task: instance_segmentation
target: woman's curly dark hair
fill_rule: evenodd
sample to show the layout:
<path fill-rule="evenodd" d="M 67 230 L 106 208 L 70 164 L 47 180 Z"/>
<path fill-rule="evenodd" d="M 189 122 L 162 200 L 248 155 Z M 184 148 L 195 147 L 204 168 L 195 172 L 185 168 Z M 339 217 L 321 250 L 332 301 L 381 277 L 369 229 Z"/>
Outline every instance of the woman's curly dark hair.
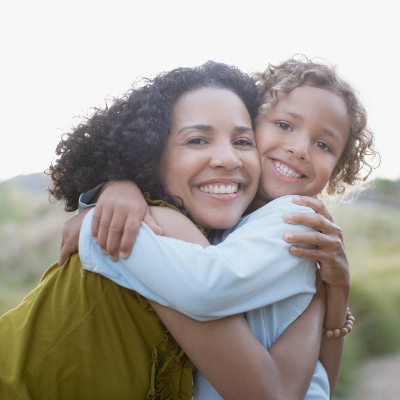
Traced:
<path fill-rule="evenodd" d="M 379 166 L 380 156 L 375 148 L 373 131 L 367 126 L 367 113 L 357 93 L 349 84 L 339 77 L 335 68 L 327 63 L 310 60 L 303 56 L 298 59 L 292 58 L 277 66 L 269 65 L 264 72 L 253 73 L 253 78 L 259 89 L 260 102 L 265 104 L 260 106 L 260 112 L 264 113 L 277 102 L 277 96 L 279 92 L 286 93 L 302 85 L 307 85 L 330 90 L 342 96 L 346 104 L 350 120 L 350 132 L 348 141 L 343 154 L 333 172 L 326 188 L 327 194 L 344 193 L 346 184 L 352 186 L 358 181 L 365 181 L 375 167 Z"/>
<path fill-rule="evenodd" d="M 228 89 L 237 94 L 243 101 L 249 113 L 253 123 L 258 113 L 257 88 L 251 78 L 235 67 L 210 61 L 200 66 L 193 68 L 179 68 L 160 74 L 153 79 L 144 79 L 144 84 L 134 86 L 123 98 L 115 99 L 111 107 L 101 110 L 97 109 L 95 113 L 70 133 L 64 135 L 56 150 L 57 158 L 46 172 L 52 179 L 52 184 L 47 191 L 57 200 L 65 200 L 65 211 L 77 210 L 79 195 L 104 182 L 125 179 L 134 181 L 143 192 L 149 192 L 153 198 L 171 201 L 171 197 L 166 194 L 157 174 L 157 167 L 170 132 L 172 112 L 174 104 L 184 93 L 205 87 Z"/>

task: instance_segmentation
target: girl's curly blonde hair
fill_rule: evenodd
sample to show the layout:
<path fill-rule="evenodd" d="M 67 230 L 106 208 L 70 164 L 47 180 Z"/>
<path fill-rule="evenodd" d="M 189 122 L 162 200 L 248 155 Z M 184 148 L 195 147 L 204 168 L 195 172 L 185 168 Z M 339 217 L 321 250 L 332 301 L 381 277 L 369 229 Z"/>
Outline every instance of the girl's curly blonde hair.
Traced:
<path fill-rule="evenodd" d="M 336 68 L 327 63 L 317 63 L 302 56 L 300 60 L 293 58 L 288 60 L 277 66 L 271 65 L 263 72 L 253 73 L 252 77 L 259 89 L 260 112 L 265 112 L 276 104 L 278 92 L 287 93 L 299 86 L 306 85 L 330 90 L 340 95 L 344 98 L 350 118 L 350 135 L 344 151 L 330 178 L 326 188 L 327 194 L 342 194 L 345 190 L 345 184 L 352 185 L 359 181 L 365 181 L 372 171 L 379 165 L 380 157 L 374 146 L 374 134 L 367 126 L 367 113 L 356 91 L 346 82 L 339 78 Z"/>

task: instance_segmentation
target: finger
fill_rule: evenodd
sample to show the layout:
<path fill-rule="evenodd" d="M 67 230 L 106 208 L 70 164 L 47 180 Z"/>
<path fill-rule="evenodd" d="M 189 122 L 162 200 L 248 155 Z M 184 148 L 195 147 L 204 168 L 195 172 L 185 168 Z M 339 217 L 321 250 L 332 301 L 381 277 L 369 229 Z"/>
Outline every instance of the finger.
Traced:
<path fill-rule="evenodd" d="M 97 204 L 94 209 L 93 216 L 92 214 L 91 231 L 93 239 L 97 244 L 98 242 L 98 235 L 101 218 L 103 210 L 101 204 Z"/>
<path fill-rule="evenodd" d="M 291 254 L 304 258 L 320 261 L 321 256 L 321 252 L 318 249 L 314 248 L 306 248 L 299 246 L 290 246 L 289 250 Z"/>
<path fill-rule="evenodd" d="M 127 258 L 131 252 L 137 236 L 140 227 L 141 221 L 138 221 L 137 218 L 128 218 L 126 222 L 124 232 L 122 237 L 119 256 L 122 258 Z"/>
<path fill-rule="evenodd" d="M 304 258 L 315 260 L 319 262 L 322 270 L 325 272 L 336 265 L 336 258 L 331 256 L 335 253 L 324 249 L 314 248 L 305 248 L 301 246 L 290 246 L 289 250 L 291 254 Z M 336 274 L 338 274 L 339 272 L 336 271 Z"/>
<path fill-rule="evenodd" d="M 108 230 L 107 243 L 107 251 L 111 260 L 117 260 L 121 242 L 121 238 L 123 237 L 125 227 L 125 223 L 126 215 L 124 214 L 120 214 L 114 213 Z"/>
<path fill-rule="evenodd" d="M 148 208 L 143 219 L 143 222 L 147 224 L 153 232 L 157 235 L 162 235 L 162 229 L 158 224 L 151 214 L 151 213 Z"/>
<path fill-rule="evenodd" d="M 293 202 L 296 204 L 309 207 L 311 208 L 317 213 L 321 215 L 331 222 L 334 223 L 333 217 L 331 215 L 327 209 L 323 201 L 320 200 L 312 197 L 304 196 L 297 196 L 293 198 Z"/>
<path fill-rule="evenodd" d="M 98 236 L 97 240 L 103 254 L 107 254 L 107 244 L 109 227 L 112 220 L 113 214 L 113 210 L 111 209 L 103 209 L 102 212 L 99 224 L 98 232 Z"/>
<path fill-rule="evenodd" d="M 326 233 L 333 231 L 333 230 L 338 227 L 321 215 L 319 214 L 311 213 L 295 212 L 291 212 L 293 213 L 288 213 L 283 216 L 284 221 L 290 224 L 301 225 L 311 227 L 321 232 Z"/>
<path fill-rule="evenodd" d="M 330 248 L 332 244 L 332 238 L 329 236 L 317 231 L 310 232 L 288 232 L 283 235 L 284 240 L 288 243 L 302 243 L 311 244 L 319 247 L 320 248 Z"/>
<path fill-rule="evenodd" d="M 78 251 L 78 249 L 74 249 L 68 246 L 69 245 L 64 245 L 60 251 L 59 266 L 62 266 L 71 255 L 77 251 Z"/>

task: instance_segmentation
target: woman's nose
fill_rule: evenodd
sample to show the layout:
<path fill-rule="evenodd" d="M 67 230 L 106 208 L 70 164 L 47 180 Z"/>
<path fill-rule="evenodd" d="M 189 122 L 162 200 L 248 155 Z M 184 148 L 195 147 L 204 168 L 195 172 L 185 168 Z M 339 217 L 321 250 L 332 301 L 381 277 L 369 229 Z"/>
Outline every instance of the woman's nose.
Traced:
<path fill-rule="evenodd" d="M 212 156 L 210 160 L 210 166 L 213 168 L 224 168 L 228 170 L 233 170 L 242 167 L 242 163 L 241 159 L 238 154 L 238 150 L 237 150 L 231 146 L 218 146 L 218 148 L 214 149 Z"/>

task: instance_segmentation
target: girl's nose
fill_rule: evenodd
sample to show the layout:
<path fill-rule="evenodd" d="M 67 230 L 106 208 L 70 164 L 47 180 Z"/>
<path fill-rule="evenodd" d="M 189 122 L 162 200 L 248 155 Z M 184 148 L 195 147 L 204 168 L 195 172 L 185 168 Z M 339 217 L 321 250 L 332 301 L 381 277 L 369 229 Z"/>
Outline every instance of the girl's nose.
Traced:
<path fill-rule="evenodd" d="M 309 161 L 309 146 L 308 141 L 304 139 L 299 138 L 290 143 L 286 146 L 286 150 L 290 153 L 292 153 L 295 158 L 300 159 L 304 161 Z"/>

